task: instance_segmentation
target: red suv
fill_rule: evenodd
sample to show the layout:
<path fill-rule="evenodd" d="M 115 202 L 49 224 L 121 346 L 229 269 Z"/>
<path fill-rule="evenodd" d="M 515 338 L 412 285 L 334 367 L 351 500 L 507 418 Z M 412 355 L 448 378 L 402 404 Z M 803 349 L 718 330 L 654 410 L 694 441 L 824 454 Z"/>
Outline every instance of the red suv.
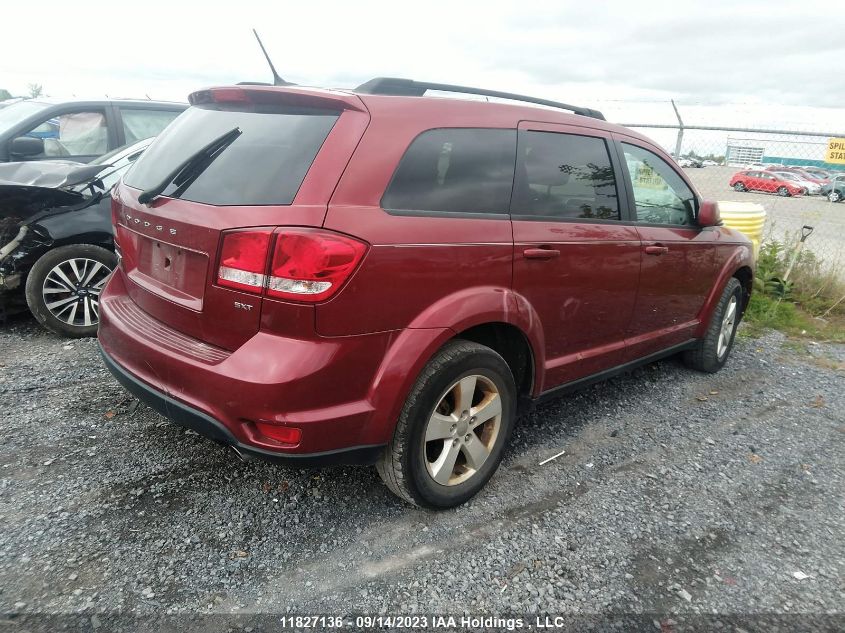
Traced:
<path fill-rule="evenodd" d="M 412 503 L 432 507 L 456 506 L 473 496 L 495 472 L 520 409 L 532 403 L 657 358 L 683 351 L 690 366 L 713 373 L 725 363 L 752 286 L 752 245 L 742 234 L 720 225 L 716 203 L 702 201 L 685 175 L 659 146 L 632 131 L 606 122 L 596 111 L 506 93 L 393 79 L 376 79 L 348 92 L 292 87 L 225 87 L 193 93 L 190 108 L 160 135 L 113 192 L 113 222 L 120 262 L 101 297 L 99 338 L 107 366 L 130 391 L 174 421 L 233 448 L 240 454 L 303 464 L 374 463 L 389 489 Z M 538 103 L 551 107 L 423 96 L 430 89 L 466 92 Z"/>

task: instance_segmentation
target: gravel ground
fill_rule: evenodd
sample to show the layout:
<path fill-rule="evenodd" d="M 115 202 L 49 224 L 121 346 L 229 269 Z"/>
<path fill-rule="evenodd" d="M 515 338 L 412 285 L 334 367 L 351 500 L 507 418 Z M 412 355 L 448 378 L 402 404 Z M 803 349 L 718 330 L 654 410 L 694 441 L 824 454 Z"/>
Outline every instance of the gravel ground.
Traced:
<path fill-rule="evenodd" d="M 740 338 L 726 369 L 713 376 L 690 372 L 674 359 L 661 362 L 538 408 L 519 423 L 502 467 L 483 493 L 462 508 L 437 514 L 406 506 L 388 493 L 372 469 L 347 467 L 313 472 L 235 460 L 232 453 L 168 422 L 127 395 L 102 366 L 94 340 L 62 341 L 23 318 L 0 327 L 0 608 L 3 632 L 76 625 L 100 630 L 112 615 L 139 616 L 126 630 L 141 630 L 145 615 L 211 614 L 191 621 L 200 629 L 263 630 L 259 613 L 516 615 L 537 630 L 536 614 L 565 615 L 559 623 L 580 630 L 596 627 L 668 631 L 717 626 L 716 616 L 745 617 L 741 630 L 786 630 L 842 630 L 845 626 L 845 472 L 845 346 L 791 342 L 774 333 L 757 340 Z M 450 628 L 479 630 L 491 622 L 461 624 Z M 538 462 L 563 450 L 566 454 L 540 467 Z"/>

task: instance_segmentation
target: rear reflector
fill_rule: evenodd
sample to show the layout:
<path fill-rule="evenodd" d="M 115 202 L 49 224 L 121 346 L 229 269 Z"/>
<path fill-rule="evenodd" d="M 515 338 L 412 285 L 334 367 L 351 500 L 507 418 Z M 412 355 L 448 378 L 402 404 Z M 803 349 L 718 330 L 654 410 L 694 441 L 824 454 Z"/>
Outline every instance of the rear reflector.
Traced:
<path fill-rule="evenodd" d="M 283 426 L 261 422 L 256 422 L 255 425 L 258 431 L 263 435 L 278 442 L 285 444 L 295 445 L 299 443 L 301 439 L 302 433 L 299 428 Z"/>
<path fill-rule="evenodd" d="M 336 292 L 356 268 L 368 248 L 366 244 L 346 236 L 321 230 L 287 228 L 278 233 L 271 265 L 267 291 L 268 296 L 311 302 L 324 300 Z"/>
<path fill-rule="evenodd" d="M 259 230 L 237 231 L 224 234 L 217 279 L 219 285 L 237 289 L 260 293 L 266 284 L 266 271 L 267 255 L 272 234 L 271 230 Z"/>

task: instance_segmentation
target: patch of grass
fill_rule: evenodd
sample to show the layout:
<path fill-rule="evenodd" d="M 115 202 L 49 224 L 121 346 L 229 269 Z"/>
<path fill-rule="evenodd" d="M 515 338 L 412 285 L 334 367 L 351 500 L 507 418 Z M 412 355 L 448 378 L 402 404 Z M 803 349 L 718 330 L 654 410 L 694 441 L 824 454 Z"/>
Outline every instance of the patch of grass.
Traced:
<path fill-rule="evenodd" d="M 769 239 L 762 245 L 758 256 L 753 293 L 745 315 L 747 325 L 742 334 L 746 336 L 758 336 L 766 329 L 776 329 L 795 337 L 807 337 L 832 341 L 845 341 L 845 275 L 839 267 L 827 264 L 819 259 L 809 250 L 797 251 L 795 247 L 797 243 L 797 237 L 790 243 Z"/>
<path fill-rule="evenodd" d="M 746 326 L 741 332 L 743 336 L 758 337 L 767 329 L 775 329 L 793 337 L 839 342 L 845 342 L 845 318 L 838 314 L 825 318 L 814 316 L 795 303 L 785 298 L 772 296 L 764 292 L 756 292 L 752 294 L 744 317 Z"/>
<path fill-rule="evenodd" d="M 754 286 L 758 293 L 782 299 L 801 306 L 803 310 L 814 316 L 845 314 L 845 273 L 840 266 L 827 263 L 821 260 L 810 250 L 797 250 L 797 237 L 790 243 L 770 239 L 763 243 L 758 255 Z"/>

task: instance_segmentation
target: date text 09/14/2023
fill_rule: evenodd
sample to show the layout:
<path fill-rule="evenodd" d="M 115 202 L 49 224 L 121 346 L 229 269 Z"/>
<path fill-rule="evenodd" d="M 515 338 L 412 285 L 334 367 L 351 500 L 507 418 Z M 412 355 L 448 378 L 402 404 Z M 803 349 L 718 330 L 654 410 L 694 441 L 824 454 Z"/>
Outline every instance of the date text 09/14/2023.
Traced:
<path fill-rule="evenodd" d="M 471 629 L 490 628 L 511 631 L 523 629 L 554 629 L 568 626 L 564 617 L 535 616 L 534 621 L 520 617 L 487 616 L 417 615 L 358 615 L 348 619 L 342 616 L 312 615 L 296 615 L 294 616 L 281 616 L 278 623 L 287 628 L 304 628 L 337 629 L 352 625 L 360 629 L 400 629 L 421 630 L 467 628 Z"/>

